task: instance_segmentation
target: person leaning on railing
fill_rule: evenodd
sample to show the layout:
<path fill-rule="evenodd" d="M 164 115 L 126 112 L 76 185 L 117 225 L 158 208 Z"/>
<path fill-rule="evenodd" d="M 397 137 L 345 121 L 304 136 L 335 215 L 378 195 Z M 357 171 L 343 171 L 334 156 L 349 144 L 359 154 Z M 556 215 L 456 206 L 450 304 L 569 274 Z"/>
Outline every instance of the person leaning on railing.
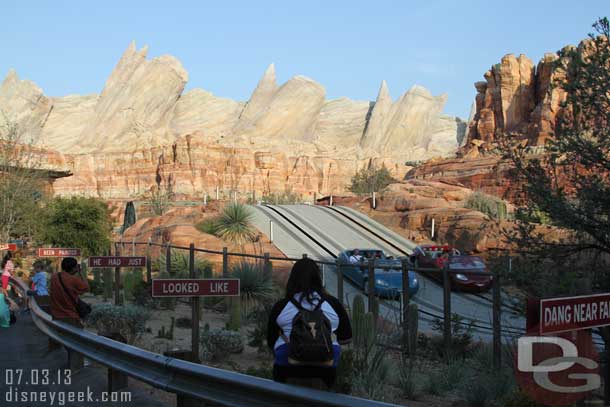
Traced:
<path fill-rule="evenodd" d="M 80 266 L 75 258 L 71 257 L 67 257 L 62 260 L 61 265 L 62 272 L 52 274 L 50 281 L 50 304 L 51 314 L 54 320 L 58 320 L 72 325 L 81 328 L 83 327 L 76 305 L 79 296 L 89 290 L 89 286 L 86 279 L 82 277 Z"/>

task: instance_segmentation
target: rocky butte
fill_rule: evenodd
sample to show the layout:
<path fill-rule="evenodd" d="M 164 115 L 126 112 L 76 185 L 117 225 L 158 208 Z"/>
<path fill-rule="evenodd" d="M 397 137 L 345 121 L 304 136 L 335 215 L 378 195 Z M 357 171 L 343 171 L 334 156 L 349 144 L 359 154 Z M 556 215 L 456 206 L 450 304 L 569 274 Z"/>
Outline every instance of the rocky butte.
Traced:
<path fill-rule="evenodd" d="M 408 170 L 404 162 L 452 155 L 463 140 L 466 130 L 466 122 L 442 114 L 447 95 L 435 96 L 422 87 L 414 86 L 395 101 L 391 99 L 386 82 L 382 82 L 375 102 L 343 98 L 328 100 L 323 86 L 305 76 L 296 76 L 281 85 L 277 83 L 274 64 L 269 65 L 247 103 L 219 97 L 199 88 L 184 92 L 189 75 L 177 59 L 166 55 L 147 60 L 147 47 L 138 50 L 133 42 L 123 54 L 107 81 L 101 94 L 48 97 L 32 82 L 19 79 L 14 71 L 10 71 L 0 87 L 0 109 L 39 147 L 47 149 L 55 165 L 75 175 L 54 182 L 55 192 L 62 195 L 83 194 L 109 198 L 127 198 L 140 196 L 156 185 L 169 185 L 175 193 L 200 197 L 205 193 L 238 191 L 243 195 L 290 191 L 307 196 L 343 192 L 352 175 L 363 166 L 384 164 L 399 178 Z"/>

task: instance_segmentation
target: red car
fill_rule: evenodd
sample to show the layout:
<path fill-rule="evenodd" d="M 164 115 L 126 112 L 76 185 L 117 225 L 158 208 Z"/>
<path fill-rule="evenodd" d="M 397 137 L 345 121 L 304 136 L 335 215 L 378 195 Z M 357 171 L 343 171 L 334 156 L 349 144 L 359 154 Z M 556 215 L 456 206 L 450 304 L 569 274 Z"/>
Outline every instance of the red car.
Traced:
<path fill-rule="evenodd" d="M 416 267 L 429 268 L 434 268 L 437 272 L 423 273 L 428 276 L 442 283 L 443 279 L 442 269 L 446 266 L 453 272 L 450 276 L 452 288 L 458 291 L 475 292 L 487 291 L 491 287 L 492 277 L 487 268 L 483 260 L 477 256 L 462 255 L 458 250 L 448 245 L 421 245 L 416 247 L 410 259 Z M 468 274 L 469 271 L 482 272 L 490 275 L 480 275 Z"/>

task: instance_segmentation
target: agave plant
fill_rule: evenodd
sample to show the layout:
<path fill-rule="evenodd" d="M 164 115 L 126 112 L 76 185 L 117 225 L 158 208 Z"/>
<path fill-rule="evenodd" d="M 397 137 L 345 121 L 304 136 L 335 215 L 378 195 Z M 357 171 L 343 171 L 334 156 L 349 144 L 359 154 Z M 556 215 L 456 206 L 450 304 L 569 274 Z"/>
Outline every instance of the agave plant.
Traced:
<path fill-rule="evenodd" d="M 253 215 L 250 209 L 246 206 L 240 203 L 234 203 L 228 205 L 224 208 L 223 212 L 218 221 L 217 234 L 220 238 L 242 248 L 245 244 L 254 241 L 255 233 L 251 223 Z"/>
<path fill-rule="evenodd" d="M 171 270 L 172 278 L 189 278 L 189 253 L 172 249 L 170 258 L 171 264 Z M 211 277 L 212 271 L 212 266 L 210 262 L 202 258 L 195 257 L 195 274 L 204 277 Z M 156 268 L 161 272 L 165 272 L 167 259 L 165 253 L 163 252 L 155 263 Z"/>
<path fill-rule="evenodd" d="M 240 295 L 242 302 L 244 314 L 248 314 L 249 310 L 254 306 L 263 303 L 271 301 L 278 295 L 274 286 L 272 276 L 270 272 L 265 270 L 260 262 L 249 262 L 243 261 L 232 266 L 231 273 L 231 277 L 240 279 Z"/>

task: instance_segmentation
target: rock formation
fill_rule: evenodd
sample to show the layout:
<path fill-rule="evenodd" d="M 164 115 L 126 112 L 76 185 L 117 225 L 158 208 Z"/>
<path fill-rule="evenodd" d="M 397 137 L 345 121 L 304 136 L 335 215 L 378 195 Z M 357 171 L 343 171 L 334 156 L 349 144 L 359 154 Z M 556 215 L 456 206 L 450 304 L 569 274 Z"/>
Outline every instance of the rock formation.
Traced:
<path fill-rule="evenodd" d="M 550 86 L 560 73 L 554 68 L 558 55 L 554 53 L 546 53 L 536 67 L 524 54 L 516 57 L 512 54 L 506 55 L 484 75 L 485 81 L 475 82 L 477 93 L 475 103 L 476 111 L 469 123 L 468 139 L 464 148 L 471 157 L 477 155 L 479 150 L 488 151 L 492 150 L 498 138 L 503 134 L 527 141 L 529 146 L 543 146 L 545 141 L 554 136 L 556 119 L 561 110 L 560 103 L 565 100 L 565 93 L 559 88 Z"/>
<path fill-rule="evenodd" d="M 100 95 L 48 97 L 32 82 L 19 80 L 15 72 L 11 71 L 0 87 L 0 109 L 41 147 L 57 150 L 74 176 L 56 183 L 58 193 L 84 193 L 106 197 L 124 197 L 141 195 L 155 184 L 158 174 L 179 193 L 192 194 L 211 193 L 217 188 L 238 188 L 243 193 L 280 192 L 290 190 L 307 195 L 342 191 L 355 171 L 372 163 L 385 163 L 397 177 L 402 177 L 407 169 L 405 160 L 424 160 L 431 157 L 453 154 L 464 134 L 465 124 L 457 118 L 441 115 L 446 96 L 432 96 L 426 89 L 415 86 L 392 103 L 386 83 L 382 83 L 376 102 L 345 99 L 325 100 L 325 88 L 309 78 L 296 76 L 279 86 L 276 81 L 274 64 L 268 67 L 249 100 L 245 103 L 218 97 L 202 89 L 183 90 L 189 76 L 178 60 L 167 55 L 148 60 L 146 47 L 138 51 L 133 42 L 123 54 L 107 81 Z"/>

